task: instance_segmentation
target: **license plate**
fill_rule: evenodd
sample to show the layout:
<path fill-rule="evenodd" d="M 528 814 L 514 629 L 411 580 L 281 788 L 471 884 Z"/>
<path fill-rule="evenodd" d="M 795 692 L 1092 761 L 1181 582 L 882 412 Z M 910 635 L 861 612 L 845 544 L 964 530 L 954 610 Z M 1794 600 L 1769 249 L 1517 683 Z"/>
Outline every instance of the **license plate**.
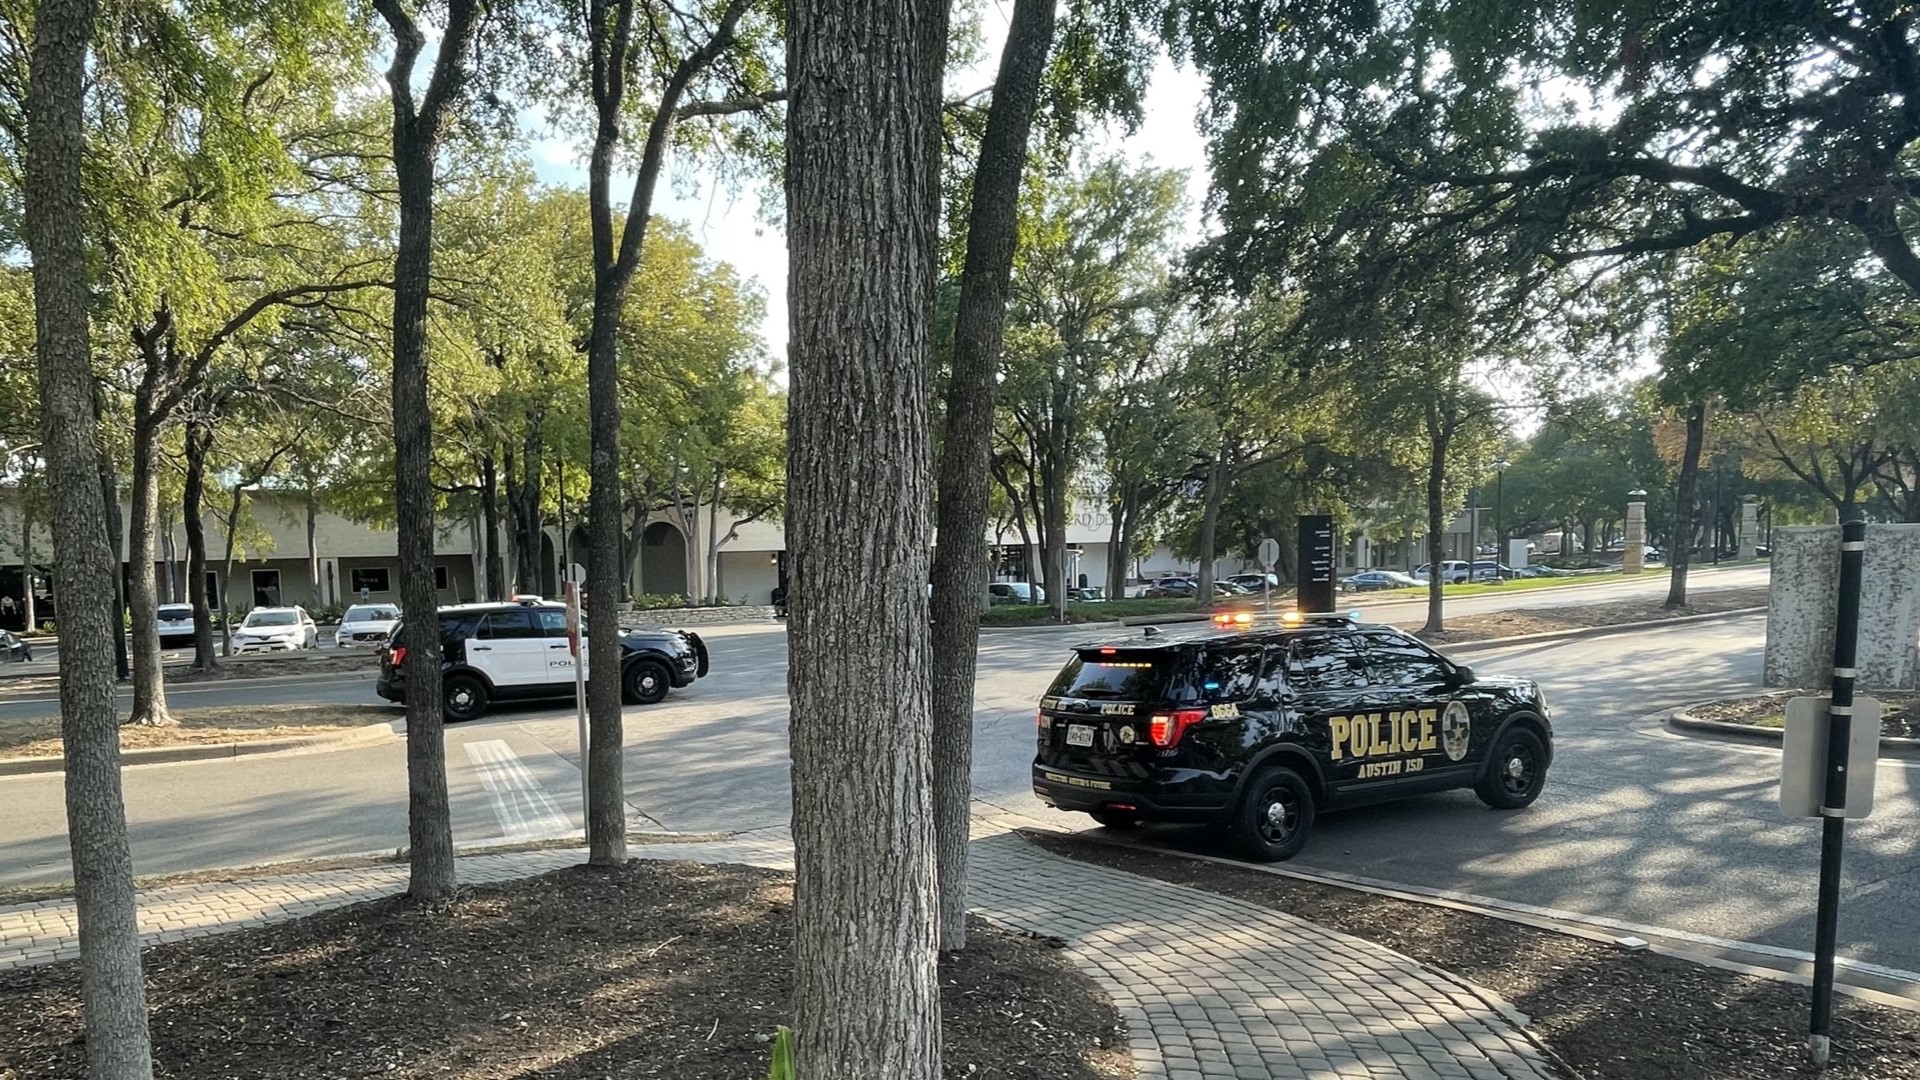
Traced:
<path fill-rule="evenodd" d="M 1094 739 L 1094 727 L 1087 725 L 1068 725 L 1065 744 L 1071 746 L 1092 747 Z"/>

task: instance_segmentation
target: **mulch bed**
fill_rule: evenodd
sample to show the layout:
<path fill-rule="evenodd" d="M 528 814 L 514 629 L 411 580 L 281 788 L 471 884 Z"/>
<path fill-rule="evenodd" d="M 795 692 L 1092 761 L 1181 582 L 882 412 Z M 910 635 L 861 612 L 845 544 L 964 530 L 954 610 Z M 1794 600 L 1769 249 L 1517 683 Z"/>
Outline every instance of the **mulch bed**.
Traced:
<path fill-rule="evenodd" d="M 1698 719 L 1776 729 L 1784 727 L 1784 711 L 1787 698 L 1798 694 L 1826 698 L 1826 690 L 1805 690 L 1728 699 L 1688 707 L 1686 712 Z M 1882 737 L 1920 739 L 1920 692 L 1862 690 L 1861 694 L 1877 698 L 1883 704 Z"/>
<path fill-rule="evenodd" d="M 1457 910 L 1387 898 L 1208 862 L 1135 850 L 1056 834 L 1032 833 L 1028 838 L 1055 853 L 1264 905 L 1389 947 L 1493 990 L 1531 1018 L 1529 1030 L 1587 1080 L 1749 1080 L 1814 1074 L 1804 1063 L 1809 991 L 1799 986 L 1710 968 L 1649 952 L 1636 952 Z M 1920 1015 L 1843 996 L 1837 996 L 1833 1029 L 1834 1061 L 1825 1075 L 1836 1080 L 1915 1080 L 1920 1077 Z"/>
<path fill-rule="evenodd" d="M 470 889 L 443 911 L 420 910 L 395 897 L 282 924 L 154 948 L 145 955 L 158 1077 L 458 1077 L 470 1078 L 756 1080 L 766 1075 L 775 1026 L 791 1022 L 791 876 L 740 866 L 637 862 L 612 870 L 573 868 L 508 885 Z M 984 1080 L 1121 1080 L 1132 1075 L 1123 1025 L 1102 992 L 1046 943 L 974 923 L 968 951 L 941 959 L 946 1076 Z M 85 1075 L 77 964 L 64 964 L 0 973 L 0 1079 L 24 1080 Z"/>
<path fill-rule="evenodd" d="M 1759 587 L 1690 593 L 1687 607 L 1668 609 L 1662 598 L 1575 605 L 1551 609 L 1520 609 L 1446 618 L 1446 632 L 1419 635 L 1423 640 L 1442 645 L 1540 633 L 1659 620 L 1766 606 L 1769 590 Z M 1422 617 L 1398 621 L 1413 628 L 1422 624 Z"/>

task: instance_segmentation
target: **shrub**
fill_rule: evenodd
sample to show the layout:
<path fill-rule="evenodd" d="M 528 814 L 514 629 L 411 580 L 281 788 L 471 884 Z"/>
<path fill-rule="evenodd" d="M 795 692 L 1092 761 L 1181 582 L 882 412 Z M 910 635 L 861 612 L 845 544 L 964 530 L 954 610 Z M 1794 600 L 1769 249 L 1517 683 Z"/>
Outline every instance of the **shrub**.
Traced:
<path fill-rule="evenodd" d="M 778 1027 L 772 1045 L 772 1060 L 767 1080 L 793 1080 L 795 1073 L 792 1034 L 792 1030 L 783 1025 Z"/>

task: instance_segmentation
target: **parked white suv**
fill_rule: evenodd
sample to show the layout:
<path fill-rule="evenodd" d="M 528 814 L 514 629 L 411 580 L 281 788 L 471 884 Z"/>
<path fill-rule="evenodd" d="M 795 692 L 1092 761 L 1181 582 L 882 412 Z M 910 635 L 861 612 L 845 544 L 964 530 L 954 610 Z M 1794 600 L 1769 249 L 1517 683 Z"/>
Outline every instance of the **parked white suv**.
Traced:
<path fill-rule="evenodd" d="M 233 633 L 232 642 L 236 652 L 305 650 L 315 647 L 318 642 L 317 626 L 305 609 L 297 607 L 264 607 L 252 609 Z"/>
<path fill-rule="evenodd" d="M 192 604 L 161 604 L 157 610 L 157 628 L 159 641 L 163 647 L 192 643 L 195 631 Z"/>
<path fill-rule="evenodd" d="M 340 648 L 378 648 L 386 642 L 400 619 L 400 608 L 391 604 L 356 604 L 346 610 L 335 633 L 335 645 Z"/>
<path fill-rule="evenodd" d="M 1444 560 L 1440 565 L 1440 579 L 1443 584 L 1453 584 L 1464 583 L 1470 580 L 1471 574 L 1470 564 L 1463 560 Z M 1431 564 L 1423 564 L 1416 569 L 1413 576 L 1424 581 L 1431 580 L 1430 574 Z"/>

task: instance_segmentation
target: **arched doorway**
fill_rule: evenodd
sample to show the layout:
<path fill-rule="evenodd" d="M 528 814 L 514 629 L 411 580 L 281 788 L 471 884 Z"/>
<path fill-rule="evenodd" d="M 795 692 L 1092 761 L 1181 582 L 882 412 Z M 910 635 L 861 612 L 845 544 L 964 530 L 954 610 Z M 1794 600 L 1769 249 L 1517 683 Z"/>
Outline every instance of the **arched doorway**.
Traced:
<path fill-rule="evenodd" d="M 640 564 L 641 591 L 648 596 L 688 595 L 686 568 L 687 547 L 684 536 L 675 525 L 665 522 L 653 522 L 643 531 Z"/>

